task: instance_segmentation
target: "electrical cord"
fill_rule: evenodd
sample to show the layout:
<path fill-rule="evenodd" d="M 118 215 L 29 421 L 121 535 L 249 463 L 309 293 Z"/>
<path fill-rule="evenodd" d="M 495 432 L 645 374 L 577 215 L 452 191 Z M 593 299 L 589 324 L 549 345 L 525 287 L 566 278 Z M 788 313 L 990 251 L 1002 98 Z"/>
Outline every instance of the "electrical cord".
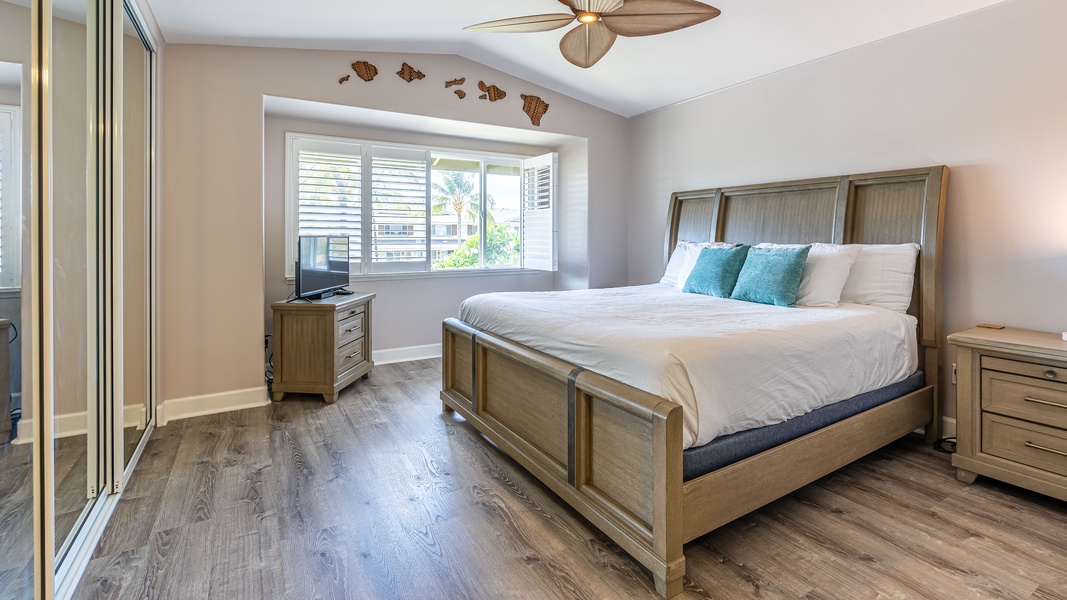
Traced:
<path fill-rule="evenodd" d="M 13 336 L 10 340 L 9 338 L 9 344 L 13 343 L 17 338 L 18 340 L 19 333 L 17 328 L 13 322 L 12 321 L 11 326 L 15 333 L 14 338 Z"/>
<path fill-rule="evenodd" d="M 270 352 L 267 361 L 267 367 L 264 372 L 265 379 L 267 383 L 268 391 L 269 393 L 272 389 L 273 379 L 273 352 Z M 270 334 L 265 334 L 265 351 L 269 348 L 269 344 L 268 340 L 274 337 Z"/>
<path fill-rule="evenodd" d="M 950 437 L 947 437 L 936 440 L 933 444 L 934 449 L 940 452 L 952 454 L 956 452 L 956 439 L 955 435 Z"/>

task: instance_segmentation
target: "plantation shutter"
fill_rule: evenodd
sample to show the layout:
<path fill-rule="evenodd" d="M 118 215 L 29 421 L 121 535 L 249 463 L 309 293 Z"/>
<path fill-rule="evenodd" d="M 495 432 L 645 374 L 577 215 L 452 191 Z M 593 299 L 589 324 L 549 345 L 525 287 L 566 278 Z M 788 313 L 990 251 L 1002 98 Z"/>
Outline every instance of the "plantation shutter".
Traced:
<path fill-rule="evenodd" d="M 522 268 L 550 271 L 557 271 L 556 242 L 557 166 L 557 153 L 549 153 L 544 155 L 522 161 L 521 206 Z"/>
<path fill-rule="evenodd" d="M 360 145 L 308 140 L 300 140 L 297 155 L 297 235 L 349 236 L 349 256 L 351 272 L 361 272 L 362 256 L 362 162 Z"/>
<path fill-rule="evenodd" d="M 371 272 L 427 271 L 429 264 L 429 224 L 428 199 L 430 172 L 429 153 L 423 150 L 377 147 L 371 149 L 370 187 L 371 201 L 371 226 L 369 240 L 371 251 Z"/>

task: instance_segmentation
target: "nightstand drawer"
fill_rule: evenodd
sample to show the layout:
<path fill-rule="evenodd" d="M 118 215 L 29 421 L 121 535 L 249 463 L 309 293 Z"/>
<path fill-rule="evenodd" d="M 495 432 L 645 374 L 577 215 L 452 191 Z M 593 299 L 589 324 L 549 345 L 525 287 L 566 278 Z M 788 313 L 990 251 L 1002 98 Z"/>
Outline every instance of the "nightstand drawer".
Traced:
<path fill-rule="evenodd" d="M 982 370 L 982 409 L 1013 417 L 1035 421 L 1056 427 L 1067 429 L 1067 384 L 1060 383 L 995 371 Z"/>
<path fill-rule="evenodd" d="M 361 318 L 365 311 L 365 306 L 361 305 L 356 307 L 347 309 L 338 310 L 336 313 L 336 319 L 339 328 L 345 323 L 357 318 Z"/>
<path fill-rule="evenodd" d="M 346 371 L 350 368 L 366 360 L 364 352 L 364 338 L 360 337 L 338 349 L 336 358 L 337 362 L 337 380 L 343 379 Z"/>
<path fill-rule="evenodd" d="M 982 420 L 982 452 L 1058 474 L 1067 477 L 1067 431 L 991 414 L 985 413 Z"/>
<path fill-rule="evenodd" d="M 981 368 L 984 370 L 988 369 L 1021 375 L 1035 378 L 1045 381 L 1053 381 L 1067 383 L 1067 367 L 1061 367 L 1044 364 L 1039 364 L 1010 360 L 987 356 L 983 356 L 981 360 Z"/>
<path fill-rule="evenodd" d="M 344 320 L 338 323 L 338 347 L 344 346 L 353 339 L 364 336 L 364 315 L 361 313 Z"/>

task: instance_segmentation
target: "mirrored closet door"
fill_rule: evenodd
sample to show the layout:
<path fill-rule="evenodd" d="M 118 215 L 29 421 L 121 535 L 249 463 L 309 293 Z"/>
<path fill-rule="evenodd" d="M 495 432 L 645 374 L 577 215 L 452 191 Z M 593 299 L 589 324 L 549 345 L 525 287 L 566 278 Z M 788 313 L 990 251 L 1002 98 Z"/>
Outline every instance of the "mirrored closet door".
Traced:
<path fill-rule="evenodd" d="M 28 281 L 30 277 L 28 222 L 24 229 L 22 216 L 28 213 L 30 205 L 31 108 L 31 12 L 26 3 L 0 0 L 0 597 L 15 599 L 34 598 L 34 453 L 32 420 L 33 406 L 29 373 L 23 374 L 23 356 L 31 356 L 27 327 L 29 310 Z"/>
<path fill-rule="evenodd" d="M 96 99 L 95 65 L 88 62 L 97 39 L 88 22 L 89 4 L 83 0 L 53 4 L 51 59 L 52 172 L 51 181 L 52 203 L 50 214 L 50 273 L 52 313 L 51 335 L 53 388 L 53 478 L 54 544 L 57 564 L 61 564 L 102 485 L 99 462 L 101 438 L 97 397 L 91 384 L 98 366 L 95 334 L 98 311 L 96 276 L 97 241 L 93 231 L 99 202 L 95 187 L 96 173 L 94 141 L 90 139 L 90 121 Z"/>
<path fill-rule="evenodd" d="M 123 10 L 122 47 L 122 212 L 123 346 L 123 466 L 129 465 L 140 442 L 153 418 L 152 386 L 150 369 L 152 353 L 150 318 L 152 236 L 151 174 L 149 150 L 152 133 L 151 111 L 154 56 L 151 38 L 144 29 L 134 6 L 126 3 Z"/>
<path fill-rule="evenodd" d="M 34 502 L 27 496 L 24 514 L 34 515 L 27 548 L 13 553 L 28 561 L 22 571 L 28 593 L 22 597 L 1 586 L 0 597 L 70 598 L 154 426 L 154 243 L 153 239 L 154 49 L 135 5 L 119 0 L 33 0 L 26 10 L 31 71 L 41 76 L 31 78 L 31 192 L 25 201 L 29 218 L 22 249 L 31 260 L 22 266 L 28 294 L 21 294 L 21 318 L 29 323 L 29 346 L 23 345 L 22 386 L 28 391 L 23 426 L 38 416 L 28 440 L 47 440 L 44 444 L 31 443 Z M 0 311 L 4 311 L 4 286 L 8 208 L 0 203 Z M 0 25 L 0 45 L 6 40 L 6 17 Z M 4 565 L 0 561 L 0 586 L 6 583 Z M 0 0 L 0 11 L 7 9 L 8 0 Z M 9 95 L 0 91 L 0 105 Z"/>

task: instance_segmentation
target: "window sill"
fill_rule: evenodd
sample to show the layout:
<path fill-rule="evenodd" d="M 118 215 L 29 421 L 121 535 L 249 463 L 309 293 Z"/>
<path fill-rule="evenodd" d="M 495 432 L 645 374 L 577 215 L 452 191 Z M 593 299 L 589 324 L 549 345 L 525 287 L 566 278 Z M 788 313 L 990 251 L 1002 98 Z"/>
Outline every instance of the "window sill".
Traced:
<path fill-rule="evenodd" d="M 17 299 L 21 298 L 21 288 L 0 288 L 0 299 Z"/>
<path fill-rule="evenodd" d="M 527 275 L 541 274 L 551 272 L 534 269 L 511 268 L 513 269 L 460 269 L 454 270 L 425 272 L 427 271 L 388 273 L 364 274 L 354 274 L 350 276 L 351 285 L 355 285 L 359 282 L 374 281 L 412 280 L 427 279 L 452 278 Z M 286 276 L 286 282 L 292 285 L 295 281 L 295 276 Z"/>

